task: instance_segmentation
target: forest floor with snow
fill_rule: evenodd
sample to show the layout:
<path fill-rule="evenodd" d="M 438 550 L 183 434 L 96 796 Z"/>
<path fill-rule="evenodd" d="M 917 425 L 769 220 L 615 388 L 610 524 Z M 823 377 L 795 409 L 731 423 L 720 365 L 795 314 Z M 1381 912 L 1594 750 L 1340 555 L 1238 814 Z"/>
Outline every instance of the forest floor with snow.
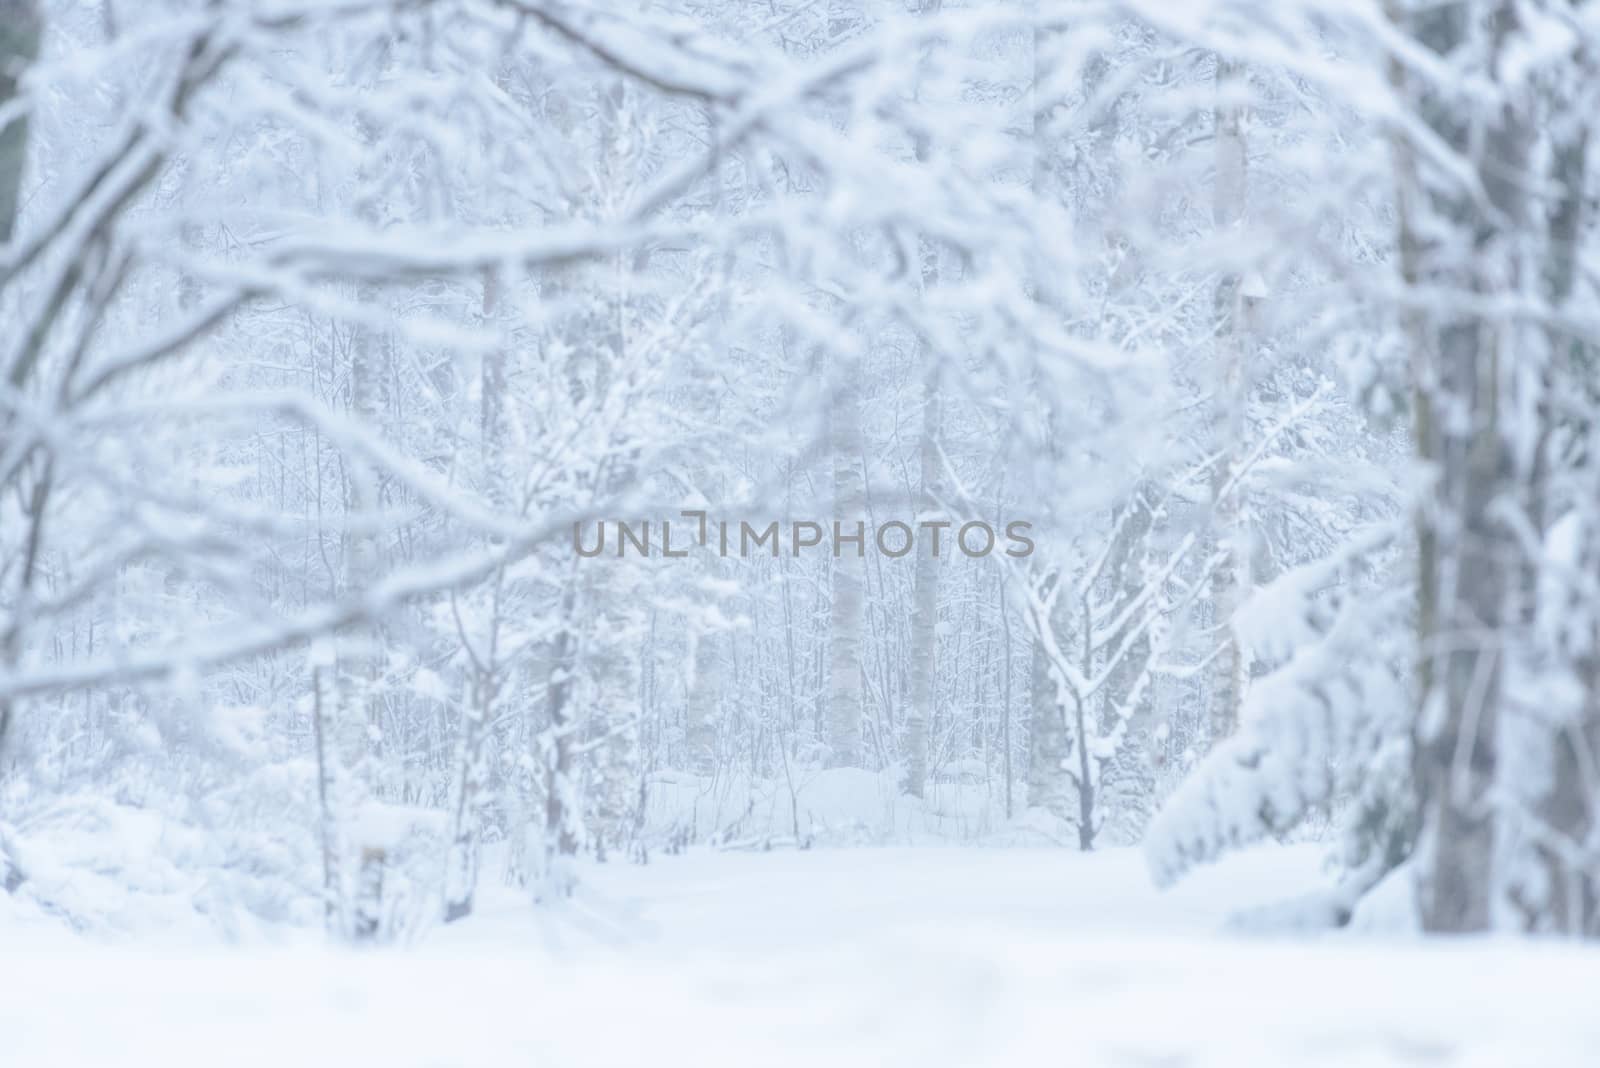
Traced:
<path fill-rule="evenodd" d="M 1283 900 L 1317 885 L 1319 850 L 1279 847 L 1236 856 L 1165 893 L 1154 890 L 1134 850 L 1087 855 L 1048 849 L 901 848 L 722 853 L 701 849 L 646 865 L 586 866 L 580 896 L 560 909 L 535 911 L 518 895 L 495 887 L 471 920 L 429 932 L 413 946 L 358 952 L 307 944 L 223 951 L 189 944 L 95 943 L 33 925 L 1 926 L 0 1063 L 12 1068 L 106 1065 L 217 1066 L 606 1066 L 1067 1065 L 1078 1068 L 1278 1068 L 1430 1065 L 1457 1068 L 1590 1068 L 1600 1057 L 1600 953 L 1559 945 L 1476 939 L 1444 943 L 1345 934 L 1288 938 L 1227 934 L 1224 924 L 1238 907 Z"/>

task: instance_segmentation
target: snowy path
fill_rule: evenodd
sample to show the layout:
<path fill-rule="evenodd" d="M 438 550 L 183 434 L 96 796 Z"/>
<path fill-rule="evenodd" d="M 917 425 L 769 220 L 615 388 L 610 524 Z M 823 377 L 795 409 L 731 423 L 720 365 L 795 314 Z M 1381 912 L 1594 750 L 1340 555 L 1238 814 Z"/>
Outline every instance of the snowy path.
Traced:
<path fill-rule="evenodd" d="M 1309 942 L 1230 939 L 1214 933 L 1230 902 L 1276 900 L 1311 885 L 1316 854 L 1283 850 L 1238 858 L 1166 896 L 1154 893 L 1132 854 L 1085 857 L 1055 851 L 929 849 L 710 855 L 588 870 L 588 905 L 556 920 L 539 919 L 513 898 L 494 899 L 479 917 L 407 951 L 344 955 L 315 948 L 204 954 L 25 942 L 0 967 L 0 1063 L 10 1068 L 86 1065 L 245 1066 L 334 1065 L 428 1066 L 839 1065 L 906 1066 L 1050 1064 L 1082 1068 L 1270 1068 L 1425 1065 L 1458 1068 L 1592 1068 L 1600 1049 L 1600 952 L 1507 943 L 1423 946 L 1344 939 Z"/>
<path fill-rule="evenodd" d="M 1006 940 L 1071 934 L 1108 937 L 1211 934 L 1241 905 L 1279 901 L 1319 885 L 1320 850 L 1303 848 L 1244 854 L 1225 866 L 1202 870 L 1169 893 L 1156 891 L 1136 850 L 1116 850 L 1088 856 L 1055 849 L 884 848 L 755 853 L 698 851 L 684 858 L 663 857 L 644 868 L 614 864 L 589 868 L 583 877 L 600 926 L 581 930 L 545 923 L 512 895 L 495 900 L 477 923 L 434 939 L 485 949 L 508 938 L 518 942 L 550 939 L 554 950 L 585 948 L 615 924 L 615 934 L 654 954 L 759 954 L 869 942 L 882 951 L 888 942 L 926 943 L 951 932 Z"/>

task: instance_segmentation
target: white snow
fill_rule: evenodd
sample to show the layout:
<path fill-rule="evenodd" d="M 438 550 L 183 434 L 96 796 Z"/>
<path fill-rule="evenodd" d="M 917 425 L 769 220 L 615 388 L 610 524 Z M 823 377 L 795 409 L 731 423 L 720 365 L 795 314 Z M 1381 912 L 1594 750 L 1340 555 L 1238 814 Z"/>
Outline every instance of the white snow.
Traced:
<path fill-rule="evenodd" d="M 587 866 L 580 898 L 555 912 L 532 910 L 519 895 L 497 888 L 477 916 L 404 949 L 348 952 L 307 945 L 269 950 L 115 949 L 38 932 L 12 940 L 0 978 L 0 1062 L 11 1068 L 115 1065 L 207 1066 L 370 1065 L 398 1068 L 454 1066 L 805 1065 L 1061 1065 L 1073 1068 L 1276 1068 L 1447 1065 L 1451 1068 L 1589 1068 L 1600 1045 L 1600 954 L 1548 943 L 1379 941 L 1345 935 L 1298 941 L 1231 938 L 1219 932 L 1229 908 L 1290 897 L 1318 883 L 1318 851 L 1271 846 L 1199 871 L 1172 893 L 1156 893 L 1132 850 L 1086 855 L 1050 849 L 875 849 L 689 854 L 636 865 Z"/>

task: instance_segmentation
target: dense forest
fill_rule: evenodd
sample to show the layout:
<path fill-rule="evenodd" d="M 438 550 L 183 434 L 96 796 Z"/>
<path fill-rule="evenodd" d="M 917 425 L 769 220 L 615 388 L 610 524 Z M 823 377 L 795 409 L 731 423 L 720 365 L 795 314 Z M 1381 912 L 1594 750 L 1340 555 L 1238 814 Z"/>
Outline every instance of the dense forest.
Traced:
<path fill-rule="evenodd" d="M 554 915 L 636 869 L 783 853 L 786 872 L 875 848 L 967 845 L 1006 871 L 1018 850 L 1134 856 L 1164 888 L 1247 846 L 1332 857 L 1310 892 L 1256 913 L 1273 926 L 1600 937 L 1600 148 L 1600 5 L 1579 0 L 716 0 L 0 0 L 0 923 L 137 939 L 179 929 L 235 942 L 308 931 L 331 944 L 412 942 L 480 922 L 487 900 Z"/>

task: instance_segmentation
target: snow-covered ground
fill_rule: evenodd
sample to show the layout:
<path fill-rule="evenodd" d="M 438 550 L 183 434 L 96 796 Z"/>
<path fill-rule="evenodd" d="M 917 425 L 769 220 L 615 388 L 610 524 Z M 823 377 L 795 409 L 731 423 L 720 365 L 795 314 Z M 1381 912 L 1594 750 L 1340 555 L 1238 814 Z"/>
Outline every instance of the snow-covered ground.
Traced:
<path fill-rule="evenodd" d="M 737 1065 L 1062 1065 L 1080 1068 L 1272 1068 L 1442 1065 L 1454 1068 L 1591 1068 L 1600 1052 L 1600 953 L 1550 944 L 1472 941 L 1441 943 L 1339 936 L 1312 940 L 1229 936 L 1220 930 L 1232 908 L 1289 897 L 1317 883 L 1317 851 L 1276 848 L 1237 856 L 1164 894 L 1152 890 L 1137 854 L 1118 850 L 1089 856 L 1059 850 L 921 848 L 722 853 L 702 850 L 652 863 L 585 868 L 583 894 L 569 907 L 536 913 L 512 893 L 494 891 L 477 916 L 406 947 L 353 954 L 310 945 L 244 950 L 99 945 L 12 924 L 0 976 L 0 1063 L 10 1068 L 83 1065 L 244 1066 L 331 1065 L 434 1066 Z"/>

